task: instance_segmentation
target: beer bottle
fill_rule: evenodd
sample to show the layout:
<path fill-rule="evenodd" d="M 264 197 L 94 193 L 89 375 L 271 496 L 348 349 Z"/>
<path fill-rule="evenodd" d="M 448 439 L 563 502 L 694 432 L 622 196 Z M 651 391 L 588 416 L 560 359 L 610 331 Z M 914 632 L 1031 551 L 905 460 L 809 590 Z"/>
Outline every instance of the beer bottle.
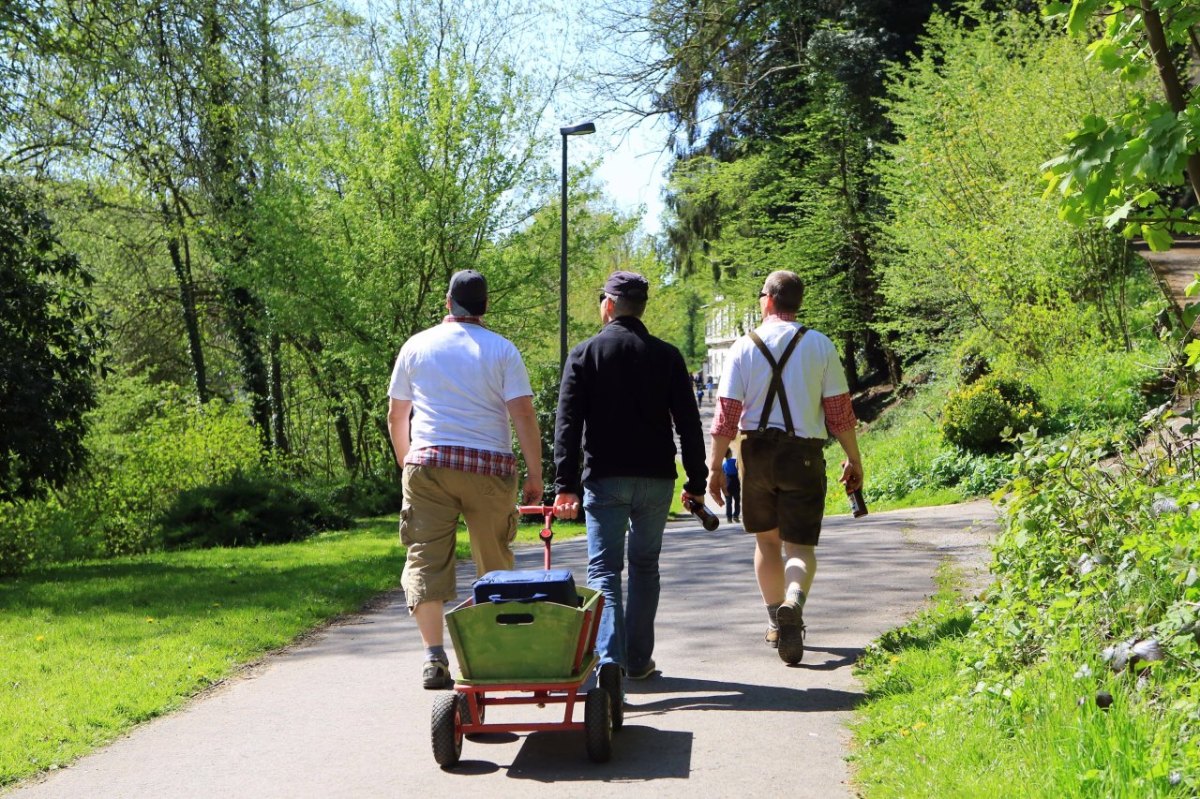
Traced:
<path fill-rule="evenodd" d="M 719 526 L 720 522 L 719 518 L 708 509 L 703 502 L 694 499 L 690 499 L 685 503 L 685 507 L 700 520 L 704 528 L 709 531 L 713 531 Z"/>

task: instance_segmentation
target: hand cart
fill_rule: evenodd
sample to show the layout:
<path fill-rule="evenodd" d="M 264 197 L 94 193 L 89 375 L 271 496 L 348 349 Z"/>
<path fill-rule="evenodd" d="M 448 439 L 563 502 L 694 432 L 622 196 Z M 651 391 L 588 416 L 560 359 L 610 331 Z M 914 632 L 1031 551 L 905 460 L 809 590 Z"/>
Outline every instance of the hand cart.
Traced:
<path fill-rule="evenodd" d="M 471 597 L 448 613 L 446 619 L 461 671 L 453 691 L 440 692 L 433 701 L 431 739 L 435 761 L 445 768 L 459 762 L 464 736 L 486 733 L 583 730 L 588 758 L 595 762 L 605 762 L 611 757 L 613 733 L 623 725 L 623 694 L 619 664 L 609 663 L 598 669 L 597 687 L 585 692 L 580 689 L 598 667 L 595 645 L 604 597 L 592 589 L 577 586 L 578 608 L 550 602 L 519 604 L 476 603 Z M 537 705 L 560 704 L 564 706 L 563 720 L 520 723 L 485 723 L 486 709 L 494 705 Z M 544 569 L 551 570 L 552 522 L 555 514 L 552 506 L 519 506 L 519 513 L 543 515 L 544 525 L 539 535 L 544 545 Z M 575 705 L 582 700 L 584 707 L 583 722 L 574 720 Z"/>

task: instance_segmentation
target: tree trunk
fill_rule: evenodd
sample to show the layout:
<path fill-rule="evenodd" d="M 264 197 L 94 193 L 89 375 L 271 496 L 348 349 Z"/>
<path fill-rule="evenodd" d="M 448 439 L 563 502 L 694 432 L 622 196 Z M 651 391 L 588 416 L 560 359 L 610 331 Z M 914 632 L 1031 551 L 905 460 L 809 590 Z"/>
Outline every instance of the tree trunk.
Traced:
<path fill-rule="evenodd" d="M 273 330 L 268 336 L 269 350 L 270 397 L 271 417 L 272 445 L 275 451 L 283 453 L 289 452 L 290 448 L 285 431 L 285 417 L 280 356 L 280 338 Z"/>
<path fill-rule="evenodd" d="M 860 389 L 861 384 L 857 362 L 855 337 L 853 333 L 845 333 L 843 337 L 844 359 L 844 370 L 846 375 L 849 391 L 854 394 Z"/>
<path fill-rule="evenodd" d="M 250 399 L 252 418 L 258 430 L 260 441 L 265 453 L 272 448 L 271 428 L 271 406 L 269 396 L 268 375 L 254 322 L 258 310 L 257 305 L 249 291 L 224 278 L 222 284 L 227 320 L 234 338 L 243 380 L 243 385 Z"/>
<path fill-rule="evenodd" d="M 243 181 L 242 164 L 245 159 L 237 140 L 234 122 L 231 66 L 223 51 L 226 35 L 217 3 L 212 0 L 204 5 L 202 24 L 205 48 L 201 73 L 204 100 L 208 103 L 200 119 L 200 131 L 207 159 L 205 172 L 202 176 L 217 224 L 213 242 L 222 266 L 222 295 L 229 324 L 235 340 L 245 390 L 251 402 L 253 419 L 265 452 L 273 446 L 269 379 L 257 328 L 260 306 L 250 289 L 240 281 L 250 257 L 248 191 Z"/>
<path fill-rule="evenodd" d="M 342 394 L 335 384 L 328 380 L 319 366 L 317 360 L 323 350 L 323 343 L 314 335 L 303 341 L 291 340 L 294 350 L 299 354 L 319 392 L 328 400 L 343 462 L 348 473 L 353 476 L 359 471 L 360 461 L 356 451 L 353 428 L 347 414 L 346 404 Z"/>
<path fill-rule="evenodd" d="M 210 399 L 207 385 L 206 368 L 195 302 L 195 289 L 190 266 L 190 249 L 186 244 L 185 234 L 181 233 L 183 220 L 173 213 L 165 200 L 161 200 L 160 205 L 167 237 L 167 246 L 177 280 L 179 299 L 187 337 L 189 354 L 192 365 L 194 383 L 198 402 L 204 405 Z"/>
<path fill-rule="evenodd" d="M 1150 46 L 1168 103 L 1176 114 L 1183 113 L 1187 108 L 1187 93 L 1182 83 L 1167 43 L 1162 19 L 1152 0 L 1141 0 L 1141 8 Z M 1200 203 L 1200 153 L 1194 152 L 1188 156 L 1186 170 L 1189 182 L 1196 200 Z"/>

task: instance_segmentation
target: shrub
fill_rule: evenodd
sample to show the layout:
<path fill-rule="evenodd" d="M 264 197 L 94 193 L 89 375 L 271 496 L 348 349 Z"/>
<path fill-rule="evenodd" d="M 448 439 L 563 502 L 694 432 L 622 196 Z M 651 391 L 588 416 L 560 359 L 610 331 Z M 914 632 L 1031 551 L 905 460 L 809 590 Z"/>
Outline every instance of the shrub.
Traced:
<path fill-rule="evenodd" d="M 942 432 L 947 441 L 965 450 L 976 452 L 994 452 L 1006 446 L 1003 436 L 1007 429 L 1012 434 L 1025 432 L 1041 423 L 1045 416 L 1035 391 L 1017 381 L 992 374 L 951 394 L 943 411 Z"/>
<path fill-rule="evenodd" d="M 42 499 L 7 501 L 0 501 L 0 575 L 14 575 L 35 564 L 60 558 L 63 553 L 65 536 L 57 531 L 69 518 L 53 493 Z"/>
<path fill-rule="evenodd" d="M 198 487 L 179 494 L 160 520 L 165 544 L 171 548 L 229 546 L 248 546 L 301 540 L 319 531 L 347 525 L 350 519 L 325 507 L 302 491 L 265 475 L 249 475 L 239 472 L 219 484 Z"/>
<path fill-rule="evenodd" d="M 975 455 L 958 450 L 944 450 L 934 457 L 930 465 L 925 481 L 929 487 L 958 487 L 966 496 L 977 496 L 991 493 L 1005 484 L 1010 477 L 1011 467 L 1009 460 L 1004 457 Z"/>
<path fill-rule="evenodd" d="M 156 522 L 182 491 L 220 482 L 238 471 L 250 471 L 259 465 L 261 454 L 258 437 L 244 408 L 215 399 L 201 407 L 172 385 L 151 385 L 141 377 L 116 380 L 108 388 L 87 443 L 92 461 L 85 478 L 71 486 L 65 499 L 80 529 L 89 531 L 93 554 L 101 556 L 135 553 L 154 549 L 158 544 Z"/>
<path fill-rule="evenodd" d="M 395 475 L 389 476 L 371 475 L 358 480 L 310 488 L 309 493 L 325 505 L 335 508 L 342 514 L 349 517 L 366 516 L 379 516 L 400 511 L 403 502 L 402 485 L 399 477 Z"/>

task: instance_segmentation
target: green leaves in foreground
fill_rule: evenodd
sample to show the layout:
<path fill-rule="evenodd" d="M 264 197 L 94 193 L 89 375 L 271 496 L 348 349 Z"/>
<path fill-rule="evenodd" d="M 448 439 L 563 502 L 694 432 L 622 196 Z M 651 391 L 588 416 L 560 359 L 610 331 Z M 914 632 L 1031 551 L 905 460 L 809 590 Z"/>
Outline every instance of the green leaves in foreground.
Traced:
<path fill-rule="evenodd" d="M 1129 87 L 1125 108 L 1110 118 L 1089 115 L 1066 140 L 1064 154 L 1043 164 L 1048 194 L 1060 193 L 1060 217 L 1079 225 L 1100 218 L 1108 228 L 1120 228 L 1128 238 L 1142 236 L 1154 251 L 1169 249 L 1176 234 L 1195 232 L 1200 220 L 1195 211 L 1181 210 L 1176 201 L 1181 194 L 1191 194 L 1192 204 L 1200 197 L 1200 105 L 1191 99 L 1171 56 L 1157 57 L 1172 48 L 1188 49 L 1200 12 L 1194 4 L 1163 0 L 1135 3 L 1076 0 L 1070 3 L 1050 3 L 1047 8 L 1051 18 L 1064 19 L 1070 35 L 1092 37 L 1088 58 Z"/>

